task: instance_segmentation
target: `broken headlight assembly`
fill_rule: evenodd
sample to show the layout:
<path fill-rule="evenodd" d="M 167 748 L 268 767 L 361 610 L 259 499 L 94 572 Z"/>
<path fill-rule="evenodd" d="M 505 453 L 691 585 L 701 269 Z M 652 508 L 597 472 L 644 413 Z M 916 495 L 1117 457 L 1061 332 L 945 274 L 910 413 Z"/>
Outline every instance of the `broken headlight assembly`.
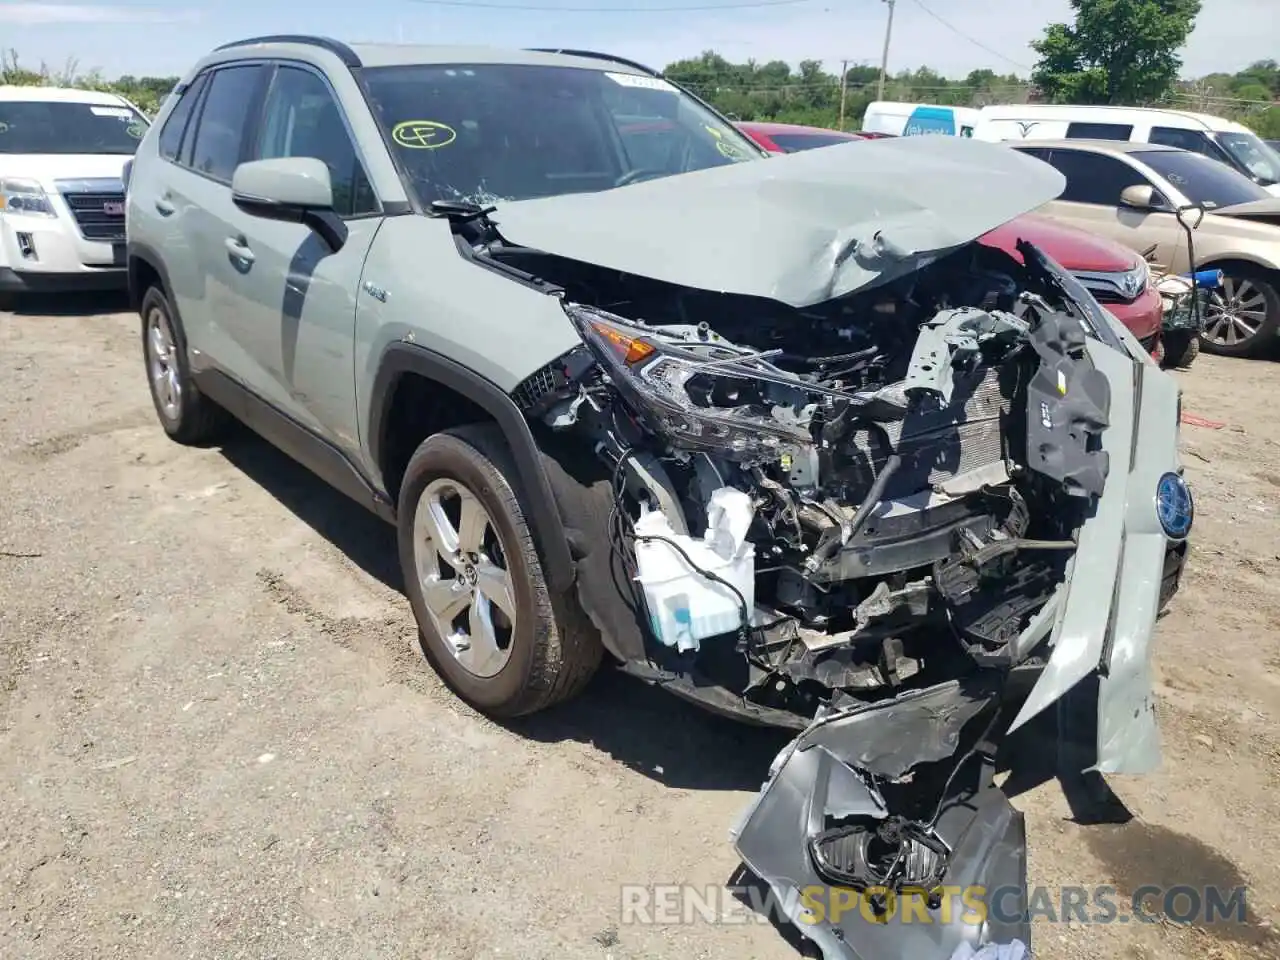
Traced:
<path fill-rule="evenodd" d="M 812 442 L 804 425 L 807 405 L 814 403 L 812 394 L 828 392 L 766 362 L 767 355 L 734 346 L 703 327 L 687 329 L 639 326 L 602 311 L 568 303 L 564 308 L 609 380 L 648 428 L 677 448 L 712 451 L 731 460 L 771 459 Z"/>

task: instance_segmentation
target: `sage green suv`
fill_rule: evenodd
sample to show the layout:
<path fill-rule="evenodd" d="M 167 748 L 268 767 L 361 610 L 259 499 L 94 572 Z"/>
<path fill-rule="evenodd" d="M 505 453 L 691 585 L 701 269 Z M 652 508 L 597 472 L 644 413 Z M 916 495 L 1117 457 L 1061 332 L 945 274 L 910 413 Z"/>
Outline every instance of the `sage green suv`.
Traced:
<path fill-rule="evenodd" d="M 584 687 L 604 654 L 634 675 L 723 714 L 798 731 L 736 835 L 741 857 L 797 910 L 794 885 L 999 887 L 1023 878 L 1022 824 L 966 745 L 991 742 L 1069 695 L 1093 718 L 1080 769 L 1145 770 L 1158 759 L 1148 660 L 1155 617 L 1177 586 L 1194 508 L 1177 459 L 1178 388 L 1075 279 L 1025 238 L 1013 255 L 975 241 L 1061 193 L 1064 180 L 1052 167 L 1004 147 L 960 138 L 898 138 L 768 157 L 705 103 L 641 65 L 589 52 L 347 45 L 315 37 L 268 37 L 230 45 L 202 59 L 169 97 L 127 172 L 127 260 L 156 414 L 175 441 L 205 444 L 235 417 L 396 526 L 405 587 L 431 664 L 462 698 L 494 716 L 525 715 Z M 965 943 L 1028 941 L 1018 897 L 1000 899 L 1011 912 L 982 926 L 794 918 L 830 957 L 950 956 Z M 1015 673 L 1035 682 L 1004 712 Z"/>

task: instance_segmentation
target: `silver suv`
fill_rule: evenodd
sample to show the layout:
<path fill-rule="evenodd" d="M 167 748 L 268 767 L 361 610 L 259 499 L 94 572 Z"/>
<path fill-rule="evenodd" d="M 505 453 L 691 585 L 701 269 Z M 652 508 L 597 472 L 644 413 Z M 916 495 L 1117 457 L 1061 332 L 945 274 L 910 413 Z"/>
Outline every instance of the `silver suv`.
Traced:
<path fill-rule="evenodd" d="M 200 61 L 166 103 L 128 172 L 128 265 L 157 415 L 175 441 L 203 444 L 235 416 L 398 528 L 400 563 L 426 655 L 459 696 L 494 716 L 522 715 L 574 694 L 607 654 L 633 674 L 722 713 L 799 732 L 736 833 L 739 853 L 791 910 L 807 884 L 925 889 L 980 884 L 997 893 L 986 923 L 915 924 L 794 915 L 827 956 L 950 956 L 963 942 L 1029 940 L 1019 907 L 1024 850 L 1021 821 L 990 780 L 990 744 L 1059 700 L 1079 702 L 1088 735 L 1078 769 L 1141 770 L 1158 759 L 1147 651 L 1157 613 L 1177 586 L 1193 511 L 1177 456 L 1178 389 L 1090 293 L 1029 242 L 1014 257 L 974 240 L 1060 194 L 1064 179 L 1051 167 L 1003 147 L 950 137 L 848 143 L 769 159 L 710 107 L 641 65 L 586 52 L 359 46 L 304 36 L 233 43 Z M 1007 710 L 1015 675 L 1031 678 L 1030 692 Z"/>

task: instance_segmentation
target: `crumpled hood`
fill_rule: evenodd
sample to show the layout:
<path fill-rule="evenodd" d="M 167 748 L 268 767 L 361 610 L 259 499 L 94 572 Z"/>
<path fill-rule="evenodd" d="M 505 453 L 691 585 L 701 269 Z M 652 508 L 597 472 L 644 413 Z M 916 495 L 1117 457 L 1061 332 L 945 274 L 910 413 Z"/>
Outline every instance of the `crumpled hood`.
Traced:
<path fill-rule="evenodd" d="M 501 204 L 493 218 L 508 242 L 639 276 L 712 291 L 770 298 L 803 308 L 909 273 L 932 257 L 968 243 L 1009 220 L 1056 198 L 1066 185 L 1063 176 L 1047 164 L 1007 147 L 963 138 L 913 137 L 842 144 L 667 177 L 592 194 L 576 194 Z"/>

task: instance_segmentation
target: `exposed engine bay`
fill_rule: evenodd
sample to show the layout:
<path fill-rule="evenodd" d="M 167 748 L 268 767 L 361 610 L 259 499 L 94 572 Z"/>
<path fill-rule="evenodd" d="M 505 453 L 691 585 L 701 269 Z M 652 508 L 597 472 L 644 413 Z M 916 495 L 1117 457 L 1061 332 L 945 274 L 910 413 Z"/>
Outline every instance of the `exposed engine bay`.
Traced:
<path fill-rule="evenodd" d="M 612 479 L 611 550 L 642 588 L 647 657 L 661 667 L 806 724 L 819 710 L 856 704 L 1024 658 L 1018 639 L 1062 579 L 1074 552 L 1076 531 L 1101 491 L 1108 469 L 1100 434 L 1107 424 L 1110 388 L 1084 352 L 1088 318 L 1037 249 L 1024 244 L 1024 264 L 976 242 L 891 282 L 803 309 L 764 299 L 694 290 L 520 248 L 496 245 L 487 254 L 507 266 L 555 283 L 585 345 L 529 378 L 516 394 L 530 418 L 557 434 L 587 439 Z"/>

